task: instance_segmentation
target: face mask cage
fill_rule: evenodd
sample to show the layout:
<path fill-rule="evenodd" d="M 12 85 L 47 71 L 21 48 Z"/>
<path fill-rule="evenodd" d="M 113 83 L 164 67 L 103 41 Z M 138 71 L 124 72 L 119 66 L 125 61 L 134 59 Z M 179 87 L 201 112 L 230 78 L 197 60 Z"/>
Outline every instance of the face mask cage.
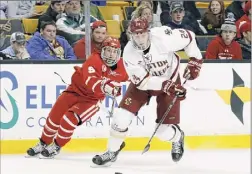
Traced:
<path fill-rule="evenodd" d="M 120 48 L 116 48 L 107 46 L 105 47 L 103 47 L 101 53 L 101 57 L 107 66 L 111 67 L 112 66 L 116 65 L 119 60 L 120 60 L 121 54 L 121 50 Z M 111 56 L 107 56 L 105 52 L 107 48 L 108 49 L 110 50 L 110 55 Z M 112 54 L 113 57 L 111 57 Z M 114 53 L 115 51 L 115 55 Z"/>

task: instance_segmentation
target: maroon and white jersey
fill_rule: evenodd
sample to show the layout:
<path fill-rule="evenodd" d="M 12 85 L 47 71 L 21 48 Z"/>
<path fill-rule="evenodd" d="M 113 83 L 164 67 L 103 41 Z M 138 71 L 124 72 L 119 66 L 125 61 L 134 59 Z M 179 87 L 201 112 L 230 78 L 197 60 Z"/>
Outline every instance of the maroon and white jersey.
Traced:
<path fill-rule="evenodd" d="M 177 79 L 179 70 L 180 60 L 179 56 L 174 52 L 185 49 L 184 50 L 189 57 L 194 57 L 197 59 L 202 59 L 201 53 L 196 43 L 195 36 L 193 32 L 183 29 L 172 29 L 166 26 L 156 27 L 150 30 L 150 48 L 147 54 L 144 54 L 144 52 L 135 48 L 132 41 L 129 41 L 124 49 L 123 57 L 124 65 L 132 83 L 136 84 L 138 89 L 143 90 L 160 90 L 163 82 L 170 79 L 174 81 Z"/>

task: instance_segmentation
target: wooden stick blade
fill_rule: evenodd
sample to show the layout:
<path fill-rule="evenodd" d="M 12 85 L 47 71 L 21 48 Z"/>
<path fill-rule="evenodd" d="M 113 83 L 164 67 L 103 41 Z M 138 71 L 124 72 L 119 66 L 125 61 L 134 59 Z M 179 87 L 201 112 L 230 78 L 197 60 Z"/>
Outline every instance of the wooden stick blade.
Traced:
<path fill-rule="evenodd" d="M 148 152 L 150 148 L 150 144 L 147 144 L 144 149 L 142 153 L 143 154 L 147 152 L 147 150 Z"/>

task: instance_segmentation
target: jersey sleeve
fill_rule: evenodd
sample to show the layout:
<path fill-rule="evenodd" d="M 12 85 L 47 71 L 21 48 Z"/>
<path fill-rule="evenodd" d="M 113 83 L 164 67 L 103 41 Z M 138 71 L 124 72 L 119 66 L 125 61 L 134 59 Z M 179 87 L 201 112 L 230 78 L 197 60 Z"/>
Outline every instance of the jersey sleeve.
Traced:
<path fill-rule="evenodd" d="M 195 34 L 191 31 L 184 29 L 172 29 L 166 26 L 161 26 L 163 27 L 160 27 L 159 31 L 154 31 L 157 36 L 158 34 L 160 38 L 163 42 L 161 43 L 164 45 L 167 52 L 174 52 L 178 51 L 183 50 L 186 52 L 187 56 L 191 57 L 195 57 L 197 59 L 202 59 L 202 55 L 199 48 L 198 48 L 195 37 Z"/>
<path fill-rule="evenodd" d="M 89 58 L 89 60 L 88 60 L 83 64 L 82 69 L 83 78 L 84 82 L 84 86 L 88 89 L 93 91 L 95 93 L 99 93 L 97 94 L 103 93 L 101 89 L 101 86 L 104 79 L 102 78 L 102 74 L 100 65 L 90 60 L 93 58 Z"/>
<path fill-rule="evenodd" d="M 145 68 L 138 64 L 134 63 L 127 59 L 124 59 L 124 65 L 130 80 L 133 84 L 135 84 L 138 89 L 143 90 L 161 90 L 162 84 L 167 79 L 166 77 L 152 76 L 147 72 Z"/>

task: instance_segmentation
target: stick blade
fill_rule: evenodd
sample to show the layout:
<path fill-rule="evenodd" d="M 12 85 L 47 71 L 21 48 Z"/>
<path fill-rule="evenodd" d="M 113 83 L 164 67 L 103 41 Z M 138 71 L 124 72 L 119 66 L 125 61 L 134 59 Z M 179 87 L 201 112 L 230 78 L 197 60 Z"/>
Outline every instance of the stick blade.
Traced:
<path fill-rule="evenodd" d="M 148 152 L 150 148 L 150 144 L 147 144 L 144 149 L 142 153 L 143 154 L 147 152 L 147 150 Z"/>

